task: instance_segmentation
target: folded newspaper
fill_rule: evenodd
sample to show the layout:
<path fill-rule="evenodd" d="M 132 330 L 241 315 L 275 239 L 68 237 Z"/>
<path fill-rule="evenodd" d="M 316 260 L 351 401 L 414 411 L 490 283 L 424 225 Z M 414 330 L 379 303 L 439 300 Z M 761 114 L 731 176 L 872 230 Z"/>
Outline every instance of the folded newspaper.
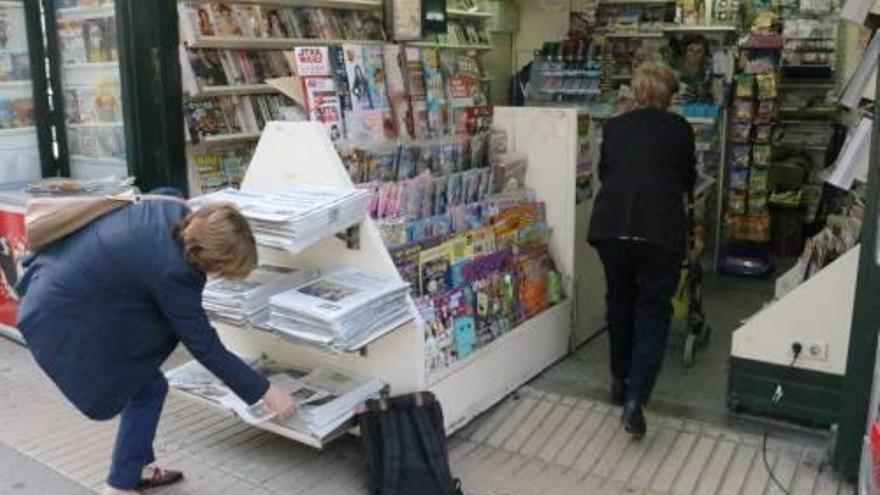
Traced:
<path fill-rule="evenodd" d="M 322 441 L 332 437 L 348 428 L 358 406 L 367 400 L 379 396 L 384 386 L 378 379 L 359 377 L 349 372 L 327 367 L 319 367 L 307 373 L 297 370 L 272 368 L 264 365 L 256 369 L 268 374 L 270 382 L 289 393 L 298 406 L 297 413 L 286 421 L 279 421 L 262 400 L 252 405 L 247 404 L 239 398 L 217 378 L 194 360 L 166 374 L 170 386 L 210 401 L 234 412 L 244 421 L 250 424 L 258 425 L 271 421 L 282 427 L 305 434 Z"/>
<path fill-rule="evenodd" d="M 276 295 L 270 298 L 269 326 L 281 335 L 319 345 L 332 347 L 341 351 L 353 351 L 391 331 L 414 318 L 408 295 L 409 286 L 404 282 L 372 274 L 350 266 L 333 271 L 297 288 Z"/>
<path fill-rule="evenodd" d="M 233 189 L 227 189 L 193 199 L 189 202 L 195 209 L 210 203 L 223 202 L 235 204 L 251 225 L 257 243 L 261 245 L 299 252 L 326 238 L 357 224 L 365 219 L 370 192 L 364 190 L 347 187 L 312 185 L 298 185 L 284 188 L 273 194 L 264 194 L 245 192 Z"/>
<path fill-rule="evenodd" d="M 248 324 L 260 326 L 268 320 L 269 310 L 269 300 L 272 296 L 313 280 L 319 276 L 319 270 L 301 270 L 270 265 L 260 265 L 246 279 L 238 281 L 219 278 L 210 280 L 206 285 L 203 295 L 203 305 L 209 317 L 240 326 Z"/>

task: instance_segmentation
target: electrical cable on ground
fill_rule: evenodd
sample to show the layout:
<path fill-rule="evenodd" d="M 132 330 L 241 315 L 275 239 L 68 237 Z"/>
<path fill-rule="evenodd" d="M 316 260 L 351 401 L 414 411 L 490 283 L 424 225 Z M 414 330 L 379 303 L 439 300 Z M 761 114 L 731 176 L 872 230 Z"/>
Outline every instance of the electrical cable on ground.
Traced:
<path fill-rule="evenodd" d="M 771 400 L 771 408 L 768 412 L 782 400 L 784 393 L 784 384 L 795 368 L 795 365 L 803 349 L 801 343 L 795 342 L 792 346 L 793 357 L 792 361 L 786 371 L 778 382 Z M 772 482 L 781 490 L 784 495 L 792 495 L 777 477 L 769 463 L 767 457 L 767 447 L 770 425 L 764 427 L 762 447 L 762 460 Z"/>

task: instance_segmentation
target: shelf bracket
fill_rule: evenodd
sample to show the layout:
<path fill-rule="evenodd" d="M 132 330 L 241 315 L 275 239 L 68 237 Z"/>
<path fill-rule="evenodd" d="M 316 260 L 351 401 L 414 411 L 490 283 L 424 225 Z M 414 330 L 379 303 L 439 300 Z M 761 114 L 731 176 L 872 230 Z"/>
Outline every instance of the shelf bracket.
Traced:
<path fill-rule="evenodd" d="M 359 224 L 349 228 L 344 232 L 337 234 L 338 238 L 346 243 L 346 247 L 351 250 L 359 250 L 361 247 L 361 225 Z"/>

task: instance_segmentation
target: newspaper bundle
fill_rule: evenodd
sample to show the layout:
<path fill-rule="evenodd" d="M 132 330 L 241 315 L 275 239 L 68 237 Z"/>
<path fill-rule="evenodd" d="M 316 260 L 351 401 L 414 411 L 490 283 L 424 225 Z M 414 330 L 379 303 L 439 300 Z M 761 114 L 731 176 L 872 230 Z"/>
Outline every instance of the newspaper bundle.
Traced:
<path fill-rule="evenodd" d="M 348 372 L 326 367 L 319 367 L 307 373 L 298 370 L 274 368 L 264 362 L 248 362 L 258 371 L 268 375 L 271 383 L 288 392 L 297 404 L 297 413 L 285 421 L 279 421 L 262 400 L 250 406 L 241 400 L 225 385 L 198 362 L 194 360 L 167 373 L 166 377 L 172 387 L 210 401 L 235 412 L 244 422 L 257 425 L 272 421 L 285 428 L 308 435 L 320 440 L 326 440 L 348 427 L 358 406 L 367 400 L 379 396 L 384 386 L 378 379 L 358 377 Z"/>
<path fill-rule="evenodd" d="M 261 325 L 268 321 L 270 297 L 313 280 L 319 276 L 318 270 L 300 270 L 269 265 L 260 265 L 246 279 L 238 281 L 218 278 L 208 282 L 203 293 L 203 306 L 210 317 L 241 326 L 246 324 Z"/>
<path fill-rule="evenodd" d="M 277 374 L 270 377 L 270 382 L 289 392 L 298 406 L 297 414 L 281 424 L 294 430 L 308 432 L 318 438 L 326 438 L 348 425 L 358 406 L 367 400 L 379 396 L 384 386 L 377 378 L 368 379 L 357 377 L 347 372 L 327 367 L 319 367 L 303 377 L 298 379 L 286 374 Z"/>
<path fill-rule="evenodd" d="M 269 326 L 284 336 L 344 351 L 356 350 L 371 341 L 414 318 L 408 297 L 409 285 L 403 282 L 368 273 L 356 268 L 349 267 L 336 270 L 298 288 L 273 296 L 270 300 L 270 311 Z"/>
<path fill-rule="evenodd" d="M 234 203 L 250 224 L 258 244 L 297 252 L 301 251 L 326 238 L 361 222 L 365 219 L 370 192 L 346 187 L 311 185 L 299 185 L 284 188 L 274 194 L 249 193 L 233 189 L 228 189 L 196 198 L 190 202 L 195 208 L 214 202 Z"/>

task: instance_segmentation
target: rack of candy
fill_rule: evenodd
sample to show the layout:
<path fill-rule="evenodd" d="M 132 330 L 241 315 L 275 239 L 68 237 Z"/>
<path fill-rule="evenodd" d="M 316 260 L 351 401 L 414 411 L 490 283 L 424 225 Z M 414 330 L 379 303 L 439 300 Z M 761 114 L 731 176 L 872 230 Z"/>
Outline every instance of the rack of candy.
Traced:
<path fill-rule="evenodd" d="M 741 71 L 737 76 L 730 137 L 731 144 L 728 183 L 727 216 L 728 237 L 734 240 L 764 243 L 770 241 L 770 217 L 767 204 L 769 187 L 769 167 L 771 163 L 774 126 L 776 120 L 780 59 L 783 45 L 778 18 L 772 12 L 762 12 L 756 19 L 749 34 L 741 43 Z"/>

